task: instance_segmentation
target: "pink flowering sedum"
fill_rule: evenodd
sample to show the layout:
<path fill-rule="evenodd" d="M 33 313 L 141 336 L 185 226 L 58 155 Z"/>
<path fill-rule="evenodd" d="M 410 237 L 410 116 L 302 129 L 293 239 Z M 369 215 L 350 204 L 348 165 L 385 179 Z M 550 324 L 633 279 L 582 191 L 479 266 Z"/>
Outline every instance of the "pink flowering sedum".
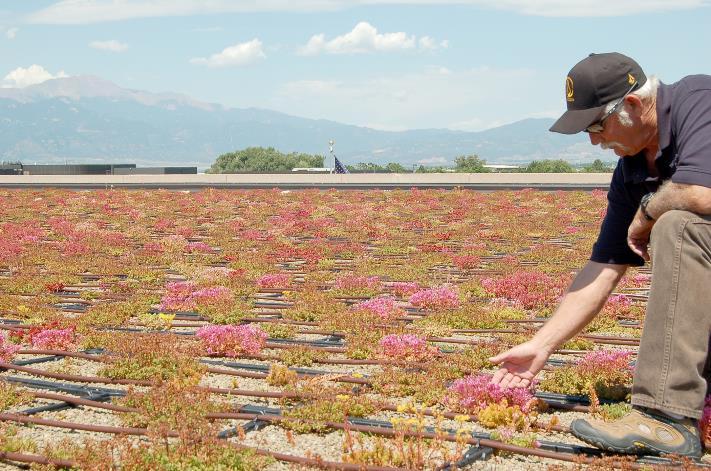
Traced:
<path fill-rule="evenodd" d="M 491 404 L 498 403 L 505 399 L 509 405 L 515 405 L 525 412 L 529 410 L 534 401 L 534 396 L 531 390 L 526 388 L 502 388 L 495 384 L 490 383 L 491 375 L 474 375 L 456 380 L 450 387 L 449 390 L 453 395 L 450 399 L 457 408 L 473 413 L 475 413 L 485 408 Z"/>
<path fill-rule="evenodd" d="M 222 286 L 209 287 L 198 289 L 194 283 L 190 282 L 178 282 L 174 283 L 169 283 L 166 287 L 167 292 L 163 297 L 159 306 L 160 310 L 168 311 L 189 310 L 193 310 L 202 305 L 212 305 L 221 303 L 230 302 L 234 297 L 232 292 L 229 288 Z"/>
<path fill-rule="evenodd" d="M 290 276 L 287 274 L 279 273 L 277 274 L 266 274 L 261 277 L 257 281 L 257 285 L 261 288 L 282 288 L 290 285 Z"/>
<path fill-rule="evenodd" d="M 701 435 L 702 442 L 707 449 L 711 446 L 711 394 L 705 398 L 705 402 L 701 419 L 700 418 L 699 424 Z"/>
<path fill-rule="evenodd" d="M 75 332 L 73 328 L 66 328 L 64 329 L 45 329 L 32 335 L 30 341 L 33 347 L 38 349 L 55 350 L 67 350 L 75 346 Z"/>
<path fill-rule="evenodd" d="M 405 314 L 405 312 L 397 306 L 395 300 L 389 297 L 381 297 L 368 300 L 357 304 L 353 306 L 353 310 L 361 310 L 368 311 L 379 316 L 382 320 L 392 320 Z"/>
<path fill-rule="evenodd" d="M 236 357 L 243 354 L 256 355 L 264 348 L 268 335 L 257 326 L 248 324 L 244 325 L 211 325 L 200 328 L 195 334 L 202 342 L 209 354 L 219 355 L 231 357 Z"/>
<path fill-rule="evenodd" d="M 576 368 L 580 373 L 592 376 L 616 376 L 622 373 L 631 376 L 634 369 L 630 362 L 634 352 L 627 350 L 596 350 L 585 355 L 579 362 Z"/>
<path fill-rule="evenodd" d="M 422 361 L 434 356 L 436 349 L 428 345 L 425 338 L 412 334 L 404 334 L 402 335 L 392 334 L 386 336 L 381 339 L 380 344 L 381 349 L 384 356 L 394 360 L 403 361 Z"/>
<path fill-rule="evenodd" d="M 456 288 L 446 286 L 442 286 L 437 288 L 425 289 L 417 292 L 410 296 L 409 301 L 413 306 L 431 310 L 440 309 L 454 309 L 459 307 L 460 303 L 459 297 Z"/>
<path fill-rule="evenodd" d="M 486 278 L 481 281 L 481 286 L 494 297 L 505 298 L 520 303 L 525 309 L 534 309 L 554 305 L 564 291 L 568 281 L 566 277 L 553 278 L 542 272 L 520 271 L 509 275 L 497 278 Z"/>
<path fill-rule="evenodd" d="M 391 289 L 394 295 L 405 298 L 410 296 L 416 292 L 420 289 L 418 283 L 414 282 L 393 282 L 391 285 Z"/>
<path fill-rule="evenodd" d="M 378 276 L 374 276 L 366 277 L 368 276 L 344 275 L 337 279 L 334 286 L 338 289 L 347 290 L 356 290 L 361 289 L 376 290 L 380 289 L 381 285 L 380 280 Z"/>
<path fill-rule="evenodd" d="M 210 253 L 215 251 L 210 245 L 200 241 L 195 242 L 189 242 L 186 247 L 186 251 L 190 253 L 199 252 L 206 253 Z"/>
<path fill-rule="evenodd" d="M 0 336 L 0 360 L 4 362 L 9 362 L 21 347 L 18 345 L 11 343 L 8 339 L 6 334 L 2 333 Z"/>

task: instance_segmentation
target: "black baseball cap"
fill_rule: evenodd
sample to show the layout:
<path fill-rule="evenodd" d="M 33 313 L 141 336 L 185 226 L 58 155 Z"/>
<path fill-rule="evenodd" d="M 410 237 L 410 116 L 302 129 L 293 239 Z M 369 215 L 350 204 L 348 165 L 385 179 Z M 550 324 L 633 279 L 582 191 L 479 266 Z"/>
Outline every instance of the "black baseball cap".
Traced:
<path fill-rule="evenodd" d="M 609 53 L 591 54 L 573 67 L 566 78 L 565 87 L 565 92 L 567 111 L 555 122 L 549 131 L 567 134 L 574 134 L 582 131 L 592 124 L 602 115 L 604 107 L 609 103 L 622 97 L 631 90 L 637 90 L 646 83 L 647 78 L 642 69 L 636 61 L 620 53 L 613 52 Z"/>

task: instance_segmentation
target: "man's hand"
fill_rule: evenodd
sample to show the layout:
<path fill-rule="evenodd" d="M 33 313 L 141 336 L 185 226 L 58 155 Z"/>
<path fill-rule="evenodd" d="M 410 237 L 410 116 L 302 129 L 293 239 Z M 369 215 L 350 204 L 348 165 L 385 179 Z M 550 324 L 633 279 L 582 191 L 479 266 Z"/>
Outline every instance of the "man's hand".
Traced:
<path fill-rule="evenodd" d="M 648 221 L 643 215 L 639 209 L 628 229 L 628 233 L 627 242 L 632 251 L 643 258 L 644 260 L 649 261 L 650 257 L 648 252 L 648 248 L 651 231 L 655 221 Z"/>
<path fill-rule="evenodd" d="M 535 376 L 542 369 L 551 353 L 536 343 L 528 341 L 491 358 L 490 361 L 495 364 L 500 364 L 500 368 L 494 375 L 490 382 L 498 385 L 503 388 L 528 387 Z"/>

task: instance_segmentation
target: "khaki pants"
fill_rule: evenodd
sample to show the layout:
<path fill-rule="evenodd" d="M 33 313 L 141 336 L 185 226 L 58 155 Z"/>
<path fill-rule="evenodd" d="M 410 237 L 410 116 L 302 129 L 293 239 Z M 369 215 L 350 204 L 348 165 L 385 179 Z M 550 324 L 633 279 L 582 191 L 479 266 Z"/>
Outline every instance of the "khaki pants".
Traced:
<path fill-rule="evenodd" d="M 711 332 L 711 216 L 702 217 L 691 212 L 674 210 L 663 214 L 655 224 L 651 233 L 652 281 L 646 316 L 632 388 L 632 404 L 674 413 L 697 419 L 701 417 L 705 396 L 711 383 L 711 357 L 709 351 Z"/>

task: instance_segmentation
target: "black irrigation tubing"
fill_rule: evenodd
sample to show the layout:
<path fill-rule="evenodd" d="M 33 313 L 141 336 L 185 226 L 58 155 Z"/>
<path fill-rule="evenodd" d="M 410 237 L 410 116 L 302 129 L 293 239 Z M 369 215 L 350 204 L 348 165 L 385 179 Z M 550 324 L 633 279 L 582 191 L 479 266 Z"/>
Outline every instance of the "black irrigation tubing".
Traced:
<path fill-rule="evenodd" d="M 580 462 L 587 464 L 594 462 L 595 457 L 602 456 L 602 451 L 596 448 L 582 447 L 576 445 L 562 444 L 551 442 L 542 443 L 542 448 L 530 448 L 513 445 L 498 441 L 485 438 L 472 438 L 466 439 L 465 443 L 474 446 L 485 446 L 502 451 L 518 454 L 529 455 L 575 463 Z M 335 430 L 348 430 L 389 437 L 397 436 L 398 432 L 394 430 L 388 422 L 386 426 L 363 425 L 359 423 L 352 423 L 349 419 L 347 423 L 323 422 L 318 422 L 319 425 L 324 425 Z M 281 416 L 263 413 L 216 413 L 210 415 L 215 418 L 270 421 L 278 423 L 288 419 Z M 438 438 L 453 442 L 460 440 L 456 435 L 450 434 L 433 433 L 429 431 L 421 431 L 419 432 L 404 432 L 405 436 L 432 439 Z M 649 464 L 630 463 L 631 469 L 642 469 Z M 607 466 L 620 466 L 620 463 L 608 463 Z M 670 461 L 662 465 L 667 467 L 669 463 L 676 464 Z M 308 423 L 313 421 L 301 420 Z"/>

